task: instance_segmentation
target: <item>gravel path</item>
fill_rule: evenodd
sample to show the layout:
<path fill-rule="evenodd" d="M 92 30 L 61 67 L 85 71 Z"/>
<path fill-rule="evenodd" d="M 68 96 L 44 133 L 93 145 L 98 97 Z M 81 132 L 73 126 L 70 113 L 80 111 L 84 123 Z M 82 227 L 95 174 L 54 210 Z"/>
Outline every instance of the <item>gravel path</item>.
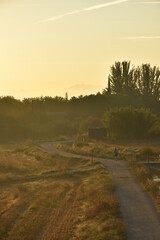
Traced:
<path fill-rule="evenodd" d="M 114 181 L 117 187 L 116 193 L 120 206 L 122 217 L 125 223 L 127 223 L 128 229 L 128 240 L 160 240 L 160 217 L 156 209 L 153 201 L 146 191 L 145 193 L 130 172 L 129 168 L 125 162 L 121 161 L 114 161 L 108 160 L 104 161 L 103 162 L 106 166 Z"/>
<path fill-rule="evenodd" d="M 127 240 L 160 240 L 160 215 L 158 214 L 153 201 L 151 197 L 145 192 L 142 189 L 134 177 L 131 173 L 128 166 L 124 161 L 95 158 L 97 160 L 102 161 L 107 168 L 114 181 L 116 185 L 116 193 L 119 203 L 122 217 L 124 221 L 127 225 Z M 44 143 L 40 146 L 48 152 L 52 153 L 56 153 L 66 157 L 84 158 L 88 159 L 89 157 L 82 156 L 74 154 L 64 152 L 60 150 L 56 149 L 56 144 L 50 143 Z"/>

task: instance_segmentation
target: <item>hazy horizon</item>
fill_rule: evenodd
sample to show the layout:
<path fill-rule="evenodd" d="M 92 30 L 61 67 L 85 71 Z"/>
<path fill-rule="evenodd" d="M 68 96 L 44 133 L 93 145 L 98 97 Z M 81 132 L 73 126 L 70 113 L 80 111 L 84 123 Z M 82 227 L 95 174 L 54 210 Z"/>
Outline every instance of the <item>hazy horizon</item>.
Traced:
<path fill-rule="evenodd" d="M 83 95 L 93 94 L 103 90 L 107 85 L 107 76 L 111 65 L 116 61 L 130 60 L 132 64 L 136 66 L 145 63 L 160 66 L 160 31 L 159 27 L 160 21 L 160 1 L 108 0 L 70 0 L 66 1 L 62 0 L 57 0 L 53 1 L 49 0 L 13 0 L 12 2 L 8 0 L 4 0 L 0 2 L 0 27 L 1 31 L 0 46 L 0 80 L 1 78 L 0 93 L 1 96 L 9 95 L 19 99 L 27 97 L 52 96 L 53 97 L 57 95 L 64 97 L 67 91 L 69 97 Z"/>

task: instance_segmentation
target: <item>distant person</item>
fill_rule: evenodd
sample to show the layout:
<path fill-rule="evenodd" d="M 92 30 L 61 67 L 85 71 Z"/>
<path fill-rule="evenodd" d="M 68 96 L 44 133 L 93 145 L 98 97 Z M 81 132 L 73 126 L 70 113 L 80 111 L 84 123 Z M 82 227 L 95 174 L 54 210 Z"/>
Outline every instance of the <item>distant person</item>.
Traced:
<path fill-rule="evenodd" d="M 115 159 L 117 159 L 118 153 L 117 147 L 116 149 L 115 147 L 114 153 Z"/>

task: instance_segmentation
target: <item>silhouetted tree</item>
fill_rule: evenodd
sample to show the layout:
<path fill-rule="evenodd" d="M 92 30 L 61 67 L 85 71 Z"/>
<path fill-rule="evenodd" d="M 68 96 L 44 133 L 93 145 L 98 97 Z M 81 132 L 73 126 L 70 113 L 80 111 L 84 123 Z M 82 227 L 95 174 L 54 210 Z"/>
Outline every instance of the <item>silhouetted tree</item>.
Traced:
<path fill-rule="evenodd" d="M 160 98 L 160 70 L 156 66 L 152 67 L 151 68 L 150 64 L 143 64 L 142 66 L 137 68 L 138 76 L 138 86 L 140 93 L 144 96 L 152 96 L 156 98 L 158 101 Z"/>
<path fill-rule="evenodd" d="M 160 71 L 158 67 L 152 67 L 148 64 L 144 64 L 140 67 L 135 68 L 130 66 L 130 62 L 125 61 L 121 62 L 116 62 L 112 65 L 110 73 L 108 77 L 108 84 L 107 89 L 103 90 L 103 94 L 99 93 L 86 96 L 73 97 L 67 101 L 66 98 L 58 97 L 50 97 L 50 96 L 25 99 L 21 101 L 9 96 L 4 97 L 0 97 L 0 141 L 10 141 L 18 139 L 25 139 L 31 137 L 34 130 L 35 139 L 51 138 L 55 138 L 60 135 L 67 134 L 77 134 L 80 128 L 83 124 L 81 123 L 88 123 L 88 119 L 92 118 L 95 119 L 102 119 L 105 111 L 111 110 L 114 108 L 130 107 L 138 109 L 143 108 L 151 109 L 152 113 L 160 115 Z M 137 130 L 134 136 L 136 137 L 141 132 L 141 128 L 146 120 L 142 118 L 143 113 L 135 113 L 140 120 L 136 120 L 133 112 L 128 111 L 128 113 L 121 112 L 115 120 L 115 130 L 119 123 L 118 121 L 122 119 L 120 127 L 118 130 L 126 129 L 126 120 L 131 123 L 127 126 L 133 126 L 127 131 L 131 134 L 131 128 Z M 152 132 L 153 136 L 159 136 L 157 129 L 159 129 L 159 124 L 152 127 Z M 134 127 L 134 121 L 138 123 Z M 126 138 L 128 133 L 126 132 Z"/>
<path fill-rule="evenodd" d="M 121 94 L 132 94 L 136 91 L 137 87 L 137 80 L 135 72 L 135 68 L 130 69 L 130 62 L 124 61 L 122 63 L 120 62 L 115 62 L 115 64 L 111 66 L 110 73 L 108 78 L 108 82 L 112 93 Z"/>
<path fill-rule="evenodd" d="M 126 94 L 133 94 L 137 89 L 137 79 L 136 75 L 137 77 L 136 71 L 134 67 L 131 70 L 130 66 L 130 62 L 124 61 L 123 61 L 121 65 L 122 65 L 122 70 L 123 86 L 123 93 Z"/>
<path fill-rule="evenodd" d="M 114 66 L 113 64 L 110 70 L 109 80 L 111 85 L 111 88 L 113 93 L 122 94 L 123 92 L 123 81 L 122 74 L 121 63 L 119 62 L 115 62 Z"/>

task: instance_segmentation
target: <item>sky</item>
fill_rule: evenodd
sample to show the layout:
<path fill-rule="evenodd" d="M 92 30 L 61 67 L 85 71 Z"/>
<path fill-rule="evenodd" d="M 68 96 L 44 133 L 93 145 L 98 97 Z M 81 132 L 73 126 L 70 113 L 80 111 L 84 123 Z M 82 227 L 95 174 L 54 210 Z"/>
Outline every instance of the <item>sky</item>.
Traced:
<path fill-rule="evenodd" d="M 107 78 L 111 67 L 114 62 L 126 60 L 136 66 L 146 62 L 160 67 L 160 0 L 148 1 L 150 0 L 43 0 L 0 0 L 0 96 L 12 96 L 16 98 L 21 99 L 28 97 L 51 96 L 60 96 L 65 97 L 66 91 L 69 97 L 83 95 L 94 94 L 103 90 L 107 85 Z"/>

